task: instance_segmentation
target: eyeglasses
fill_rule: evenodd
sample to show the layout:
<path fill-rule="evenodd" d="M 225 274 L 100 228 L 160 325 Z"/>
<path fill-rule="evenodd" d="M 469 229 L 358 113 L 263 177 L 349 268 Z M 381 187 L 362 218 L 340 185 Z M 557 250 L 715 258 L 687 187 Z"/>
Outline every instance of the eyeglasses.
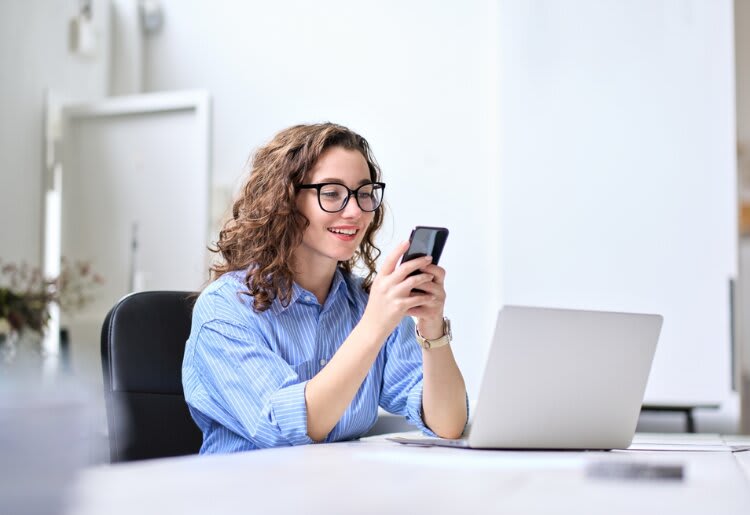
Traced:
<path fill-rule="evenodd" d="M 338 183 L 327 183 L 309 184 L 297 186 L 297 190 L 306 189 L 317 189 L 319 206 L 324 211 L 331 213 L 342 211 L 346 206 L 351 196 L 354 196 L 359 207 L 362 211 L 371 212 L 376 210 L 381 204 L 385 185 L 382 181 L 364 184 L 353 190 L 342 184 Z"/>

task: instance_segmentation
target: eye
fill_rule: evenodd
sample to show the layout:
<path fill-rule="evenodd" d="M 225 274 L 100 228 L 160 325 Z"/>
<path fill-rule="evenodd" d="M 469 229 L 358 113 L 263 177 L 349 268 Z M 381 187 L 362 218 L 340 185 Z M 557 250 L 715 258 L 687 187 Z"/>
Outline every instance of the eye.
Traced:
<path fill-rule="evenodd" d="M 340 199 L 342 196 L 342 191 L 340 188 L 333 186 L 328 186 L 320 189 L 320 194 L 321 198 L 333 200 Z"/>
<path fill-rule="evenodd" d="M 370 199 L 373 197 L 373 193 L 374 193 L 372 185 L 368 185 L 364 186 L 358 190 L 358 198 L 363 200 Z"/>

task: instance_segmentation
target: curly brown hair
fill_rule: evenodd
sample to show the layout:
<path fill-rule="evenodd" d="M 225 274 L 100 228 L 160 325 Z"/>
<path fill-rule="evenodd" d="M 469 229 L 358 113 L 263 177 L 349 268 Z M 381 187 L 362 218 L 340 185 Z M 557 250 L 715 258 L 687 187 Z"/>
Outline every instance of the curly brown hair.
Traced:
<path fill-rule="evenodd" d="M 333 146 L 358 151 L 365 157 L 372 182 L 380 181 L 381 171 L 371 152 L 368 142 L 363 137 L 343 126 L 331 123 L 297 125 L 281 131 L 267 144 L 259 149 L 252 159 L 251 171 L 239 197 L 233 204 L 232 217 L 224 224 L 215 247 L 209 250 L 222 255 L 222 261 L 211 266 L 211 282 L 226 273 L 239 270 L 246 271 L 244 282 L 249 290 L 242 293 L 253 297 L 253 309 L 258 312 L 266 311 L 277 297 L 286 306 L 291 300 L 294 273 L 292 255 L 302 242 L 303 234 L 309 222 L 296 207 L 297 186 L 302 185 L 306 172 L 312 168 L 322 153 Z M 362 283 L 363 289 L 368 292 L 376 273 L 375 262 L 380 253 L 374 242 L 375 235 L 382 225 L 385 207 L 381 204 L 376 211 L 359 247 L 350 260 L 338 264 L 349 275 L 361 259 L 367 272 Z"/>

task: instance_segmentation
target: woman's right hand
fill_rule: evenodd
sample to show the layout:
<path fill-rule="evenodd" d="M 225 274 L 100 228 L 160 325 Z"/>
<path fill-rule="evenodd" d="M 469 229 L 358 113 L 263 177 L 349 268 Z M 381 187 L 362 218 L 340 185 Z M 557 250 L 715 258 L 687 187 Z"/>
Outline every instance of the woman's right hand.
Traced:
<path fill-rule="evenodd" d="M 409 274 L 426 266 L 432 262 L 431 256 L 414 259 L 398 265 L 399 260 L 409 247 L 409 242 L 405 241 L 398 245 L 394 251 L 386 257 L 371 287 L 368 302 L 362 320 L 382 331 L 383 339 L 392 333 L 411 308 L 418 307 L 432 300 L 430 294 L 413 294 L 411 289 L 418 288 L 420 284 L 428 283 L 433 280 L 433 274 L 423 273 L 409 277 Z"/>

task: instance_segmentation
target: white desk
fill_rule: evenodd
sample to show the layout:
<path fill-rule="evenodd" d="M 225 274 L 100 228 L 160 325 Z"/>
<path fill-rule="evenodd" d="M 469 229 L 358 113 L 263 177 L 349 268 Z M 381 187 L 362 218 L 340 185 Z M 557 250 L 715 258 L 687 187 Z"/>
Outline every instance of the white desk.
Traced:
<path fill-rule="evenodd" d="M 750 451 L 738 452 L 666 451 L 539 452 L 486 451 L 405 446 L 386 441 L 382 435 L 353 442 L 262 450 L 230 455 L 174 458 L 88 469 L 79 477 L 69 515 L 176 513 L 409 513 L 524 513 L 627 514 L 658 513 L 746 515 L 750 512 Z M 602 479 L 587 477 L 586 465 L 602 460 L 684 465 L 684 480 Z M 710 436 L 679 437 L 678 442 L 716 444 Z"/>

